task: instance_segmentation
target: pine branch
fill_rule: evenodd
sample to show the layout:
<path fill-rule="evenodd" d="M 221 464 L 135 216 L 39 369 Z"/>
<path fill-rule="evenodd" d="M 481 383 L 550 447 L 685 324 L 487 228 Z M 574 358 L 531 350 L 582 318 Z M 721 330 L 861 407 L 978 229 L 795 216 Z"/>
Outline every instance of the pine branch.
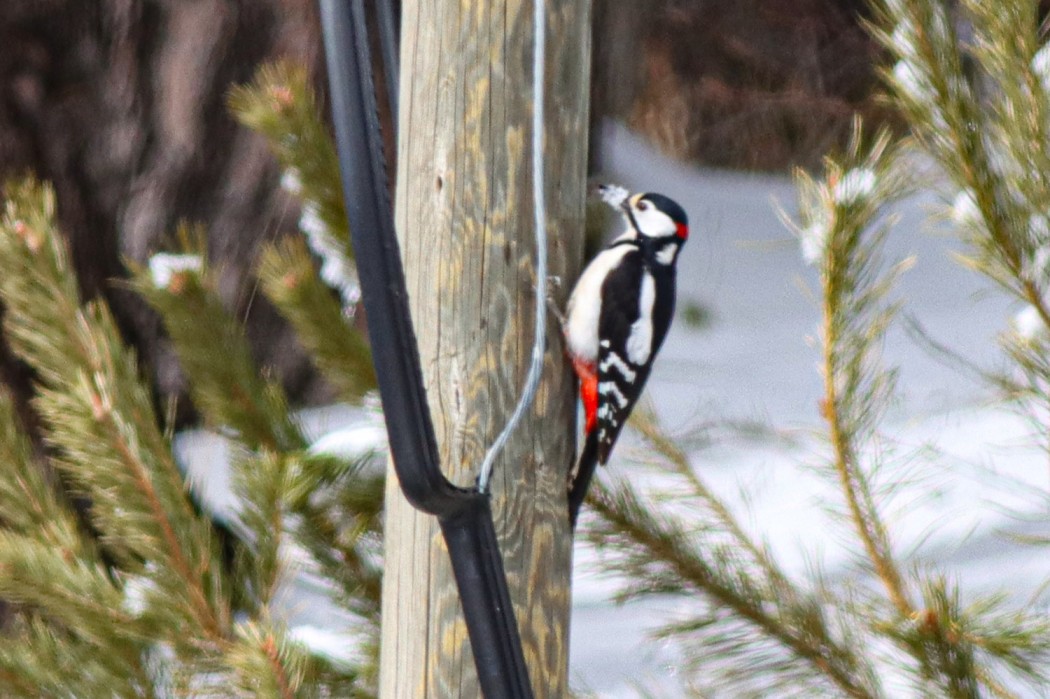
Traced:
<path fill-rule="evenodd" d="M 256 610 L 265 610 L 273 600 L 285 571 L 280 551 L 291 526 L 287 522 L 289 492 L 293 486 L 293 467 L 288 457 L 282 454 L 265 451 L 258 454 L 241 458 L 234 463 L 234 490 L 238 493 L 241 504 L 237 517 L 241 529 L 250 540 L 250 544 L 240 552 L 237 570 L 244 572 L 245 594 L 251 599 Z"/>
<path fill-rule="evenodd" d="M 822 356 L 825 393 L 821 409 L 828 424 L 836 473 L 854 526 L 872 564 L 898 613 L 906 617 L 913 612 L 886 530 L 872 496 L 869 480 L 859 456 L 863 441 L 868 441 L 894 385 L 894 375 L 879 368 L 875 357 L 895 309 L 880 307 L 881 299 L 903 267 L 899 267 L 880 280 L 877 253 L 882 234 L 869 234 L 868 229 L 906 189 L 895 172 L 888 133 L 880 134 L 868 152 L 863 153 L 859 123 L 842 163 L 827 160 L 826 182 L 819 185 L 800 172 L 801 190 L 810 192 L 817 200 L 802 203 L 804 226 L 826 220 L 827 229 L 821 232 L 824 246 L 819 260 L 822 292 Z M 871 179 L 869 191 L 858 191 L 844 197 L 843 183 L 859 174 Z"/>
<path fill-rule="evenodd" d="M 106 549 L 128 570 L 138 570 L 146 560 L 158 562 L 154 582 L 180 604 L 177 618 L 169 620 L 174 628 L 198 629 L 202 638 L 221 640 L 224 624 L 222 605 L 208 579 L 213 559 L 208 524 L 193 511 L 168 443 L 160 431 L 149 394 L 139 376 L 134 354 L 124 346 L 108 309 L 101 301 L 82 305 L 64 243 L 55 230 L 53 193 L 31 180 L 7 184 L 8 201 L 0 228 L 0 295 L 6 308 L 5 325 L 13 350 L 37 372 L 42 387 L 35 403 L 46 423 L 46 439 L 56 450 L 55 463 L 91 501 L 91 513 Z"/>
<path fill-rule="evenodd" d="M 69 633 L 58 630 L 38 620 L 28 620 L 8 629 L 0 639 L 0 683 L 4 697 L 34 699 L 45 697 L 68 699 L 139 699 L 153 699 L 156 695 L 139 654 L 119 655 L 112 646 L 104 649 L 84 643 Z"/>
<path fill-rule="evenodd" d="M 685 452 L 661 427 L 649 405 L 644 405 L 633 414 L 630 424 L 631 428 L 636 430 L 672 470 L 687 481 L 690 491 L 690 497 L 708 511 L 716 525 L 725 531 L 738 549 L 749 554 L 754 564 L 758 565 L 771 584 L 776 587 L 787 586 L 788 582 L 767 550 L 751 539 L 725 505 L 707 486 L 692 467 Z"/>
<path fill-rule="evenodd" d="M 132 286 L 161 316 L 182 368 L 187 373 L 194 403 L 212 426 L 233 430 L 240 442 L 250 450 L 284 451 L 304 448 L 307 442 L 289 415 L 286 398 L 277 382 L 264 379 L 254 359 L 242 326 L 231 317 L 217 294 L 212 271 L 207 269 L 175 271 L 168 279 L 158 279 L 145 268 L 135 268 Z"/>
<path fill-rule="evenodd" d="M 235 696 L 249 698 L 262 697 L 276 699 L 306 699 L 312 697 L 344 697 L 348 699 L 371 699 L 371 694 L 361 689 L 355 673 L 335 670 L 321 658 L 312 654 L 301 644 L 292 640 L 280 629 L 264 622 L 238 624 L 236 631 L 236 640 L 226 655 L 226 663 L 233 671 L 232 684 L 216 688 L 216 695 L 223 697 Z"/>
<path fill-rule="evenodd" d="M 264 293 L 294 326 L 315 363 L 346 401 L 357 402 L 376 385 L 370 350 L 362 335 L 349 329 L 345 313 L 356 306 L 356 292 L 349 263 L 352 257 L 335 147 L 320 113 L 305 70 L 287 63 L 276 63 L 260 70 L 251 84 L 236 88 L 230 95 L 230 108 L 241 122 L 265 136 L 284 170 L 283 186 L 305 201 L 300 225 L 313 252 L 322 258 L 320 277 L 341 294 L 340 304 L 320 281 L 302 240 L 289 239 L 263 249 L 257 271 Z M 363 478 L 352 465 L 333 480 L 310 471 L 323 461 L 311 456 L 300 461 L 303 483 L 315 477 L 310 497 L 297 499 L 292 510 L 303 520 L 296 534 L 328 577 L 339 584 L 343 603 L 370 622 L 370 630 L 377 631 L 381 582 L 378 510 L 382 501 L 382 479 Z"/>
<path fill-rule="evenodd" d="M 361 483 L 353 475 L 329 483 L 309 466 L 320 461 L 304 453 L 308 442 L 288 413 L 286 402 L 278 384 L 262 379 L 252 357 L 242 328 L 222 307 L 209 270 L 178 272 L 160 288 L 145 269 L 136 270 L 134 286 L 161 315 L 184 370 L 189 374 L 192 396 L 211 424 L 232 430 L 251 457 L 235 463 L 235 484 L 245 508 L 241 515 L 252 536 L 248 582 L 259 604 L 267 602 L 280 574 L 278 552 L 282 535 L 294 525 L 275 527 L 286 520 L 288 507 L 311 527 L 298 533 L 327 571 L 334 573 L 333 556 L 343 567 L 336 579 L 341 581 L 345 600 L 364 600 L 356 605 L 370 619 L 377 620 L 380 572 L 359 547 L 360 537 L 340 537 L 340 532 L 354 521 L 335 523 L 333 509 L 313 506 L 309 497 L 296 496 L 333 488 L 343 494 L 359 490 Z M 336 328 L 330 326 L 322 332 L 337 336 L 346 326 L 340 321 Z M 374 497 L 370 508 L 381 504 L 381 490 L 367 489 Z M 201 337 L 220 338 L 215 344 L 199 342 Z M 354 512 L 343 511 L 340 515 L 354 518 Z M 316 277 L 306 283 L 317 288 Z M 377 532 L 378 518 L 370 524 Z"/>
<path fill-rule="evenodd" d="M 337 583 L 340 590 L 340 602 L 348 609 L 369 621 L 371 630 L 378 630 L 382 587 L 382 511 L 385 477 L 380 473 L 369 475 L 375 455 L 365 455 L 352 462 L 311 455 L 300 463 L 302 471 L 314 485 L 307 496 L 295 502 L 292 509 L 304 520 L 297 530 L 300 542 L 310 550 L 324 577 Z"/>
<path fill-rule="evenodd" d="M 1035 5 L 1025 0 L 1006 0 L 997 3 L 963 2 L 974 30 L 975 42 L 968 48 L 981 72 L 974 82 L 989 79 L 996 98 L 983 101 L 966 77 L 960 39 L 944 4 L 927 0 L 883 0 L 873 34 L 897 60 L 894 70 L 885 72 L 894 103 L 905 113 L 915 133 L 960 189 L 955 213 L 973 253 L 966 263 L 1030 306 L 1044 331 L 1050 327 L 1050 282 L 1046 251 L 1050 241 L 1045 203 L 1050 197 L 1050 141 L 1046 140 L 1050 114 L 1045 75 L 1037 74 Z"/>
<path fill-rule="evenodd" d="M 79 560 L 67 549 L 55 548 L 30 536 L 0 532 L 0 596 L 19 605 L 16 619 L 0 641 L 0 678 L 7 668 L 20 677 L 19 682 L 10 683 L 30 696 L 57 695 L 46 688 L 58 686 L 83 688 L 78 696 L 123 696 L 153 696 L 144 662 L 147 645 L 156 631 L 149 622 L 125 608 L 123 595 L 107 569 L 99 563 Z M 70 661 L 76 657 L 85 658 L 82 666 L 76 669 L 75 682 L 59 668 L 71 668 Z M 96 688 L 105 688 L 108 693 L 88 692 L 93 683 Z"/>
<path fill-rule="evenodd" d="M 714 615 L 675 625 L 667 633 L 705 632 L 706 648 L 702 651 L 740 671 L 748 685 L 765 681 L 765 686 L 798 689 L 802 686 L 834 686 L 846 697 L 881 697 L 874 674 L 866 661 L 832 633 L 822 611 L 825 601 L 810 600 L 802 591 L 788 587 L 785 576 L 779 573 L 775 590 L 756 580 L 737 556 L 736 540 L 719 544 L 715 538 L 699 536 L 697 524 L 687 525 L 660 514 L 657 504 L 643 501 L 625 482 L 611 488 L 598 481 L 592 488 L 590 503 L 599 520 L 587 530 L 587 537 L 597 546 L 617 553 L 616 570 L 623 569 L 629 575 L 630 587 L 620 596 L 621 600 L 636 596 L 673 594 L 688 599 L 700 594 L 716 604 Z M 764 643 L 771 641 L 788 655 L 770 653 Z M 751 633 L 732 629 L 734 620 L 746 623 Z M 706 664 L 706 672 L 726 672 L 726 668 Z M 729 617 L 718 614 L 718 609 L 732 613 Z"/>
<path fill-rule="evenodd" d="M 313 262 L 302 239 L 290 238 L 263 248 L 258 267 L 258 276 L 267 297 L 293 326 L 299 339 L 327 380 L 338 389 L 341 398 L 352 403 L 358 403 L 365 394 L 377 386 L 369 345 L 360 332 L 351 328 L 341 306 L 332 293 L 318 278 Z"/>
<path fill-rule="evenodd" d="M 121 593 L 113 584 L 108 571 L 99 564 L 91 565 L 74 558 L 68 550 L 57 549 L 27 536 L 0 531 L 0 595 L 5 599 L 31 606 L 101 646 L 112 636 L 111 628 L 117 628 L 120 636 L 135 640 L 143 640 L 146 632 L 131 615 L 123 611 Z"/>
<path fill-rule="evenodd" d="M 290 188 L 312 206 L 331 240 L 348 260 L 353 258 L 334 141 L 323 120 L 305 68 L 288 62 L 276 62 L 260 69 L 251 84 L 234 88 L 229 97 L 230 108 L 239 122 L 264 135 L 283 168 L 295 181 Z"/>
<path fill-rule="evenodd" d="M 283 572 L 279 553 L 288 533 L 286 514 L 294 479 L 287 454 L 304 449 L 308 443 L 290 415 L 283 390 L 277 382 L 264 378 L 253 358 L 243 327 L 225 309 L 218 295 L 213 274 L 199 254 L 196 264 L 188 264 L 168 275 L 158 275 L 156 269 L 135 268 L 132 286 L 161 316 L 181 366 L 187 374 L 194 403 L 213 427 L 232 432 L 244 454 L 232 463 L 234 487 L 240 503 L 238 532 L 247 542 L 237 559 L 238 583 L 258 611 L 268 607 Z M 183 232 L 184 242 L 193 237 Z"/>
<path fill-rule="evenodd" d="M 234 672 L 240 695 L 246 697 L 262 697 L 277 699 L 293 699 L 299 695 L 298 691 L 303 682 L 305 656 L 273 630 L 264 628 L 256 624 L 239 624 L 236 629 L 237 640 L 226 656 Z"/>
<path fill-rule="evenodd" d="M 978 638 L 957 632 L 968 624 L 990 621 L 988 615 L 967 619 L 959 607 L 957 596 L 949 596 L 942 580 L 922 579 L 922 607 L 911 600 L 870 485 L 874 468 L 864 464 L 863 453 L 876 453 L 878 423 L 895 385 L 895 372 L 879 367 L 878 356 L 884 334 L 897 309 L 883 300 L 906 264 L 880 272 L 879 253 L 886 226 L 877 224 L 884 208 L 905 192 L 887 136 L 879 137 L 867 152 L 860 147 L 859 130 L 842 161 L 828 159 L 826 176 L 821 183 L 799 173 L 801 222 L 795 230 L 817 242 L 822 294 L 822 351 L 825 386 L 823 413 L 828 423 L 835 472 L 846 499 L 847 510 L 876 575 L 881 580 L 897 617 L 895 621 L 877 623 L 874 628 L 896 640 L 918 663 L 920 684 L 934 687 L 948 697 L 976 697 L 982 687 L 996 694 L 1006 691 L 988 669 L 997 663 L 1005 663 L 1030 680 L 1037 675 L 1018 668 L 1008 653 L 978 655 Z M 871 173 L 871 187 L 861 196 L 843 197 L 843 184 L 858 172 Z M 1024 643 L 1010 647 L 1015 650 L 1024 647 L 1038 656 L 1043 648 L 1032 634 L 1024 634 Z M 1002 640 L 1022 627 L 1002 625 L 994 632 Z"/>
<path fill-rule="evenodd" d="M 12 397 L 4 387 L 0 386 L 0 521 L 5 529 L 15 533 L 34 537 L 56 548 L 69 551 L 74 555 L 92 557 L 95 549 L 80 533 L 78 523 L 70 509 L 45 477 L 44 466 L 34 458 L 32 445 L 21 429 Z"/>
<path fill-rule="evenodd" d="M 192 506 L 131 351 L 124 346 L 108 309 L 101 301 L 82 303 L 63 242 L 55 230 L 53 194 L 29 179 L 7 185 L 8 202 L 0 227 L 0 299 L 11 346 L 40 376 L 37 406 L 56 467 L 91 504 L 92 523 L 113 569 L 102 564 L 95 546 L 81 535 L 67 502 L 53 492 L 15 420 L 9 398 L 0 392 L 0 477 L 0 551 L 0 595 L 18 605 L 12 639 L 29 646 L 0 642 L 0 679 L 12 674 L 11 693 L 29 696 L 171 696 L 206 692 L 228 697 L 232 687 L 215 684 L 227 677 L 244 696 L 370 696 L 379 615 L 381 478 L 363 475 L 358 464 L 312 454 L 276 382 L 260 377 L 239 324 L 226 314 L 201 259 L 191 256 L 156 256 L 149 271 L 137 270 L 134 285 L 162 315 L 192 385 L 193 397 L 212 424 L 234 429 L 243 455 L 234 466 L 235 487 L 243 503 L 238 517 L 248 540 L 233 576 L 222 567 L 207 521 Z M 364 659 L 341 667 L 291 641 L 267 621 L 279 581 L 289 533 L 306 542 L 329 580 L 340 584 L 346 607 L 363 617 Z M 270 290 L 313 348 L 319 364 L 340 381 L 344 395 L 357 399 L 375 383 L 366 343 L 346 325 L 339 304 L 318 279 L 302 242 L 272 248 Z M 292 95 L 307 111 L 283 113 L 310 135 L 289 148 L 297 176 L 314 192 L 308 208 L 346 231 L 333 150 L 327 172 L 322 157 L 295 149 L 328 140 L 311 99 Z M 64 656 L 77 661 L 84 681 L 45 668 Z M 247 619 L 233 626 L 230 599 L 252 600 Z M 298 274 L 294 288 L 279 285 Z M 350 254 L 343 234 L 340 255 Z"/>

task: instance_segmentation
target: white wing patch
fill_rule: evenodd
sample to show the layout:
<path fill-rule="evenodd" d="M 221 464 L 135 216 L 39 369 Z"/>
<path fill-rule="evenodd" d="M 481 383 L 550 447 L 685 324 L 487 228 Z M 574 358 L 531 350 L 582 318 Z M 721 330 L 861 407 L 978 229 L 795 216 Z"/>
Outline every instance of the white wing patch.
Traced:
<path fill-rule="evenodd" d="M 632 325 L 626 344 L 627 355 L 630 362 L 636 365 L 644 365 L 649 359 L 652 348 L 653 331 L 652 312 L 655 301 L 655 281 L 650 273 L 646 271 L 642 279 L 639 302 L 639 317 Z"/>
<path fill-rule="evenodd" d="M 599 321 L 601 310 L 601 291 L 602 285 L 610 271 L 618 265 L 626 254 L 635 251 L 634 247 L 625 245 L 605 249 L 596 256 L 583 272 L 568 302 L 567 315 L 564 330 L 568 347 L 572 355 L 592 362 L 598 359 L 598 343 Z"/>
<path fill-rule="evenodd" d="M 628 383 L 633 383 L 636 377 L 635 371 L 614 351 L 610 351 L 606 357 L 599 366 L 599 372 L 607 372 L 610 367 L 616 368 L 618 371 Z"/>
<path fill-rule="evenodd" d="M 623 394 L 614 381 L 603 381 L 598 384 L 598 391 L 600 395 L 614 398 L 619 405 L 621 409 L 626 407 L 628 403 L 628 399 Z"/>

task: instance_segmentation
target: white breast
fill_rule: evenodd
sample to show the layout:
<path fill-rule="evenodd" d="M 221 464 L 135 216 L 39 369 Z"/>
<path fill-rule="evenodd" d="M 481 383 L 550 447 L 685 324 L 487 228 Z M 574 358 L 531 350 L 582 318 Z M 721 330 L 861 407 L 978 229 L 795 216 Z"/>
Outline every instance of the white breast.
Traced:
<path fill-rule="evenodd" d="M 570 353 L 575 357 L 591 362 L 597 361 L 598 353 L 598 338 L 599 318 L 601 310 L 601 287 L 609 272 L 618 265 L 626 254 L 635 251 L 634 246 L 620 245 L 601 251 L 591 262 L 581 276 L 569 300 L 564 331 Z"/>

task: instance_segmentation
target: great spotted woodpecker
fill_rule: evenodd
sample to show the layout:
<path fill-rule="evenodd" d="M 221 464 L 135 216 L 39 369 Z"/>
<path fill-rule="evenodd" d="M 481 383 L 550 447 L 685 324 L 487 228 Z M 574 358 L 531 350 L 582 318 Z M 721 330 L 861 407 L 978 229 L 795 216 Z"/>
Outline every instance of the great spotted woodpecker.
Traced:
<path fill-rule="evenodd" d="M 570 519 L 574 523 L 597 464 L 605 464 L 620 432 L 639 397 L 670 326 L 675 306 L 677 257 L 688 236 L 688 219 L 680 204 L 661 194 L 644 193 L 618 198 L 628 229 L 599 253 L 584 270 L 570 297 L 563 329 L 568 351 L 580 383 L 580 394 L 585 412 L 585 443 L 570 477 L 569 492 Z"/>

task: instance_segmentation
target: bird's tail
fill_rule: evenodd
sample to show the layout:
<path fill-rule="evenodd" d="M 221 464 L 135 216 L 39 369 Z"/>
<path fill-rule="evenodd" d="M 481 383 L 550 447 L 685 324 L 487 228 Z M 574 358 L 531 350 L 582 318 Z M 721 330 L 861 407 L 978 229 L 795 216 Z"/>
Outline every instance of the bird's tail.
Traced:
<path fill-rule="evenodd" d="M 570 524 L 574 529 L 578 518 L 579 511 L 585 498 L 589 485 L 599 461 L 599 448 L 598 429 L 592 429 L 587 434 L 584 447 L 576 463 L 572 473 L 574 474 L 569 487 L 568 501 Z"/>

